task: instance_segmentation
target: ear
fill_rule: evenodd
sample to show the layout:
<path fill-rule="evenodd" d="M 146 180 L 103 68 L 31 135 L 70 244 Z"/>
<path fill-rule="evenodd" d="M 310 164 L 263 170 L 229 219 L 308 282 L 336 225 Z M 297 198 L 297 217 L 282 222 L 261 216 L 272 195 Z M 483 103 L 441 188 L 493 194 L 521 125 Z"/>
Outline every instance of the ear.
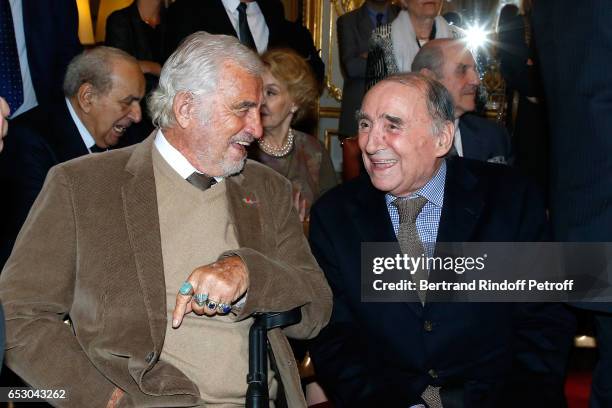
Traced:
<path fill-rule="evenodd" d="M 91 110 L 96 97 L 96 92 L 93 86 L 89 83 L 83 83 L 79 88 L 77 92 L 76 97 L 80 109 L 86 113 L 89 113 Z"/>
<path fill-rule="evenodd" d="M 180 92 L 175 95 L 172 106 L 175 119 L 178 125 L 183 129 L 187 127 L 193 118 L 194 114 L 194 99 L 192 94 L 188 92 Z"/>
<path fill-rule="evenodd" d="M 444 125 L 437 137 L 436 145 L 435 147 L 436 153 L 436 157 L 442 158 L 448 153 L 452 146 L 454 141 L 455 127 L 454 123 L 450 121 L 446 121 Z"/>
<path fill-rule="evenodd" d="M 294 114 L 297 112 L 298 108 L 295 104 L 292 104 L 292 108 L 291 106 L 290 111 L 293 115 Z"/>
<path fill-rule="evenodd" d="M 433 71 L 427 68 L 423 68 L 418 72 L 421 74 L 431 79 L 437 80 L 437 77 Z"/>

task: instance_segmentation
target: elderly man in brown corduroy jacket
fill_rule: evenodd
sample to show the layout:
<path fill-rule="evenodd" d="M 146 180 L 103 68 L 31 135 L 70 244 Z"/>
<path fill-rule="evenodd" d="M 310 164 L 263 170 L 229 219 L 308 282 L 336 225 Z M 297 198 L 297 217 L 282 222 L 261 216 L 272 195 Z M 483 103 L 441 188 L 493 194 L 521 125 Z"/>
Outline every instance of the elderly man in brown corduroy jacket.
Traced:
<path fill-rule="evenodd" d="M 330 289 L 311 254 L 292 203 L 290 182 L 266 167 L 246 159 L 245 146 L 262 136 L 259 109 L 262 92 L 261 65 L 255 54 L 230 37 L 214 36 L 201 32 L 188 37 L 167 62 L 149 104 L 158 129 L 141 145 L 81 158 L 53 167 L 28 217 L 0 279 L 0 296 L 7 315 L 7 364 L 35 389 L 66 390 L 65 399 L 49 400 L 54 405 L 72 407 L 230 407 L 245 404 L 248 332 L 254 312 L 285 311 L 301 306 L 302 322 L 284 329 L 274 329 L 268 334 L 275 367 L 268 379 L 271 400 L 285 399 L 289 407 L 305 406 L 295 365 L 286 337 L 313 338 L 329 319 L 331 304 Z M 72 325 L 63 324 L 68 316 Z"/>

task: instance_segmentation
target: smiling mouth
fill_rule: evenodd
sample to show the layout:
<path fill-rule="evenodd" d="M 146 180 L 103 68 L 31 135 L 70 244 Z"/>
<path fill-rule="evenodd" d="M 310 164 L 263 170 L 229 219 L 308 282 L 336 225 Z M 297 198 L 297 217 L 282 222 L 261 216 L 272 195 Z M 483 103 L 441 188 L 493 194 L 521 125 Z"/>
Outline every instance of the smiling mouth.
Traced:
<path fill-rule="evenodd" d="M 128 126 L 114 125 L 113 128 L 113 130 L 117 133 L 121 135 L 122 134 L 125 132 Z"/>
<path fill-rule="evenodd" d="M 398 161 L 395 159 L 378 159 L 376 160 L 370 160 L 371 164 L 374 169 L 385 169 L 391 167 L 397 163 Z"/>

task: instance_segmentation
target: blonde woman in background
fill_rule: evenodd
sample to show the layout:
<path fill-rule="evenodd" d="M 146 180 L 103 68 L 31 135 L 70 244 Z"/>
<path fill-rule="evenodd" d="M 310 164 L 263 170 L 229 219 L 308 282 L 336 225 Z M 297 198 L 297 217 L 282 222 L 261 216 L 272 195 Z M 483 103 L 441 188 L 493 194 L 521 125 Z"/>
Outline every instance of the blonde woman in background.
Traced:
<path fill-rule="evenodd" d="M 314 108 L 319 95 L 317 82 L 310 67 L 304 59 L 293 51 L 288 49 L 273 49 L 261 56 L 266 68 L 263 77 L 264 96 L 261 109 L 261 117 L 264 134 L 257 144 L 252 144 L 249 153 L 249 158 L 256 160 L 274 169 L 292 182 L 295 202 L 300 214 L 301 221 L 307 220 L 312 203 L 326 191 L 337 184 L 336 175 L 329 155 L 322 144 L 316 137 L 293 129 L 291 125 L 306 117 Z"/>

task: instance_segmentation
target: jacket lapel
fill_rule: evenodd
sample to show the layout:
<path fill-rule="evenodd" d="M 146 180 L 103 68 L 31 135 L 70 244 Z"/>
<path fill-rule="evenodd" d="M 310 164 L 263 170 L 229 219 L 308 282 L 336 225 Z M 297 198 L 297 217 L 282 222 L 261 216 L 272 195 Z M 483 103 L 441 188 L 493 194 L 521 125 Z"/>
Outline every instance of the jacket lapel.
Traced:
<path fill-rule="evenodd" d="M 363 174 L 359 182 L 355 196 L 355 199 L 348 202 L 347 209 L 354 223 L 355 227 L 360 233 L 361 242 L 396 242 L 396 238 L 387 209 L 384 197 L 384 193 L 374 188 L 369 179 L 369 175 Z"/>
<path fill-rule="evenodd" d="M 221 0 L 207 0 L 201 3 L 205 3 L 201 8 L 200 21 L 209 22 L 211 27 L 210 32 L 214 34 L 223 34 L 232 35 L 239 38 L 239 36 L 231 21 Z M 200 29 L 208 27 L 206 26 L 200 28 Z"/>
<path fill-rule="evenodd" d="M 473 233 L 480 217 L 484 204 L 484 199 L 482 191 L 478 187 L 478 181 L 466 168 L 464 164 L 464 159 L 460 158 L 447 159 L 447 178 L 445 184 L 444 202 L 438 231 L 437 242 L 468 242 L 472 240 Z"/>
<path fill-rule="evenodd" d="M 359 232 L 361 242 L 390 242 L 397 244 L 397 253 L 401 252 L 391 221 L 385 201 L 385 194 L 374 187 L 371 183 L 367 174 L 365 174 L 360 181 L 355 200 L 349 201 L 348 210 L 350 217 L 354 222 L 355 227 Z M 405 302 L 403 303 L 386 303 L 383 307 L 401 315 L 404 307 L 408 307 L 416 316 L 421 316 L 423 312 L 422 304 L 415 302 Z"/>
<path fill-rule="evenodd" d="M 250 188 L 243 174 L 240 174 L 226 179 L 226 191 L 229 209 L 230 221 L 235 227 L 237 241 L 240 246 L 248 245 L 251 248 L 258 251 L 262 251 L 266 242 L 261 239 L 264 226 L 262 221 L 261 212 L 261 205 L 263 204 L 252 188 Z"/>
<path fill-rule="evenodd" d="M 125 168 L 126 172 L 132 175 L 122 186 L 122 195 L 124 206 L 124 211 L 130 244 L 134 255 L 137 271 L 150 324 L 152 338 L 155 349 L 160 352 L 163 344 L 167 322 L 166 313 L 166 304 L 165 281 L 164 276 L 156 192 L 151 153 L 153 145 L 153 136 L 151 136 L 135 148 Z"/>
<path fill-rule="evenodd" d="M 474 131 L 467 120 L 462 117 L 459 121 L 459 128 L 461 136 L 461 141 L 463 149 L 463 155 L 470 158 L 482 160 L 486 160 L 487 153 L 482 139 L 477 131 Z"/>
<path fill-rule="evenodd" d="M 52 129 L 52 143 L 59 162 L 64 162 L 90 153 L 89 152 L 79 132 L 77 127 L 72 118 L 63 99 L 60 103 L 51 108 L 51 112 L 50 117 Z"/>
<path fill-rule="evenodd" d="M 359 10 L 357 17 L 358 19 L 358 29 L 359 34 L 366 43 L 369 39 L 372 32 L 375 28 L 370 18 L 365 3 Z"/>

